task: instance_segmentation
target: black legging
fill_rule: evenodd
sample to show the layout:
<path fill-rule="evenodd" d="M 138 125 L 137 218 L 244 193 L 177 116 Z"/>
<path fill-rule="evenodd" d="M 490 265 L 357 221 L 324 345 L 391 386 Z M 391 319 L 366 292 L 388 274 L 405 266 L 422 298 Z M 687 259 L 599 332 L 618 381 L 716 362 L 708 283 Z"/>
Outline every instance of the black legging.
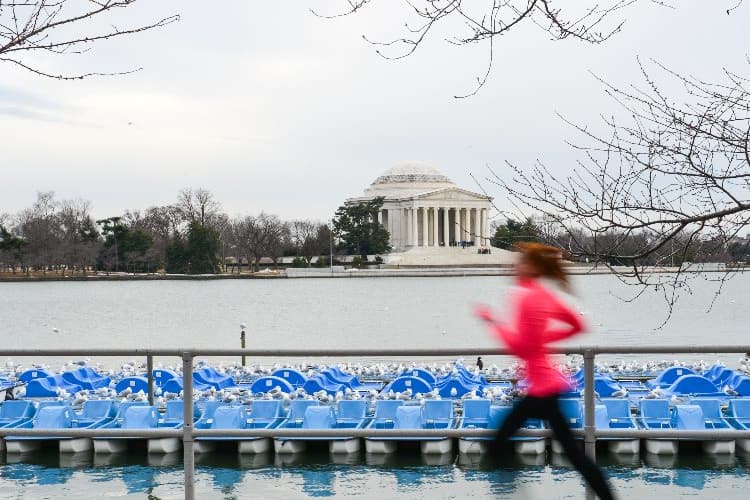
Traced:
<path fill-rule="evenodd" d="M 562 446 L 565 453 L 573 465 L 583 476 L 589 485 L 600 498 L 606 500 L 614 498 L 602 471 L 578 447 L 567 423 L 559 408 L 558 401 L 558 395 L 544 397 L 525 397 L 516 405 L 499 430 L 495 440 L 492 444 L 493 455 L 500 457 L 500 448 L 523 424 L 529 418 L 540 418 L 548 421 L 555 436 Z"/>

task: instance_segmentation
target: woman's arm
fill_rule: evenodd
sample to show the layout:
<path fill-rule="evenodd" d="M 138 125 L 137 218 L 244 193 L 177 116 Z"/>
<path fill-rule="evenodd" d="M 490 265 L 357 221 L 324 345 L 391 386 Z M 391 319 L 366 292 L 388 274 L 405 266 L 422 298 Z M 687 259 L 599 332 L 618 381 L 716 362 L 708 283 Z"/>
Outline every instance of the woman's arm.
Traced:
<path fill-rule="evenodd" d="M 544 333 L 543 337 L 545 343 L 553 342 L 565 339 L 584 331 L 584 325 L 578 313 L 550 294 L 549 297 L 549 308 L 550 318 L 566 324 L 566 326 L 555 328 L 548 328 Z"/>

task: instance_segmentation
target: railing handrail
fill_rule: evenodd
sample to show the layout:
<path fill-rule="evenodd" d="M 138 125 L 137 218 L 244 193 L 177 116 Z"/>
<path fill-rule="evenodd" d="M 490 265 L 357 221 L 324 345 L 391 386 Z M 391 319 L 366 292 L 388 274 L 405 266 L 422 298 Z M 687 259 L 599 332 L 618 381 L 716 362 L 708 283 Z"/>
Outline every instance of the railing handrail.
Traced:
<path fill-rule="evenodd" d="M 202 356 L 221 357 L 226 356 L 281 357 L 342 357 L 346 356 L 357 357 L 448 357 L 486 355 L 513 355 L 508 349 L 484 346 L 471 348 L 377 349 L 372 348 L 326 349 L 241 349 L 189 348 L 103 349 L 80 348 L 64 349 L 8 349 L 0 348 L 0 356 L 12 357 L 17 356 L 140 356 L 181 357 L 187 354 L 193 357 Z M 550 354 L 578 354 L 583 355 L 587 352 L 597 355 L 602 354 L 672 354 L 676 353 L 693 354 L 750 353 L 750 345 L 656 345 L 650 346 L 592 345 L 567 346 L 550 348 Z"/>
<path fill-rule="evenodd" d="M 269 438 L 293 438 L 297 439 L 326 437 L 337 438 L 347 437 L 360 438 L 427 437 L 466 438 L 492 437 L 497 433 L 496 429 L 459 428 L 425 429 L 342 428 L 334 429 L 274 428 L 252 429 L 194 429 L 192 434 L 195 438 L 206 437 Z M 168 428 L 126 429 L 111 428 L 101 429 L 73 428 L 61 429 L 0 428 L 0 437 L 16 436 L 31 437 L 79 438 L 84 437 L 99 439 L 183 437 L 182 429 Z M 632 439 L 663 439 L 667 438 L 701 440 L 717 440 L 750 439 L 750 430 L 740 430 L 731 428 L 696 430 L 672 429 L 596 429 L 594 435 L 599 438 Z M 551 429 L 520 429 L 515 435 L 522 437 L 534 437 L 545 438 L 553 436 Z M 574 436 L 585 439 L 585 429 L 571 429 Z"/>
<path fill-rule="evenodd" d="M 403 437 L 490 437 L 494 431 L 485 429 L 280 429 L 195 429 L 193 419 L 193 378 L 187 375 L 183 380 L 183 427 L 179 429 L 22 429 L 18 428 L 0 429 L 0 436 L 94 437 L 98 438 L 137 437 L 181 437 L 183 444 L 183 462 L 186 500 L 194 500 L 194 454 L 193 447 L 195 438 L 215 436 L 235 437 L 372 437 L 394 438 Z M 326 358 L 359 357 L 371 358 L 424 357 L 448 357 L 512 355 L 507 349 L 488 347 L 427 349 L 220 349 L 190 348 L 106 349 L 0 349 L 0 356 L 13 357 L 44 356 L 145 356 L 147 361 L 149 384 L 149 402 L 153 403 L 153 357 L 181 357 L 183 374 L 192 373 L 194 359 L 199 356 L 223 357 L 227 356 L 293 358 Z M 573 430 L 574 436 L 583 437 L 587 454 L 594 460 L 596 438 L 623 439 L 750 439 L 750 431 L 731 429 L 685 430 L 667 429 L 595 429 L 594 422 L 595 390 L 584 390 L 584 429 Z M 584 389 L 594 385 L 595 356 L 601 354 L 675 354 L 750 353 L 750 345 L 692 345 L 616 346 L 583 345 L 551 348 L 550 353 L 584 355 Z M 549 437 L 551 431 L 546 430 L 520 430 L 518 436 Z"/>

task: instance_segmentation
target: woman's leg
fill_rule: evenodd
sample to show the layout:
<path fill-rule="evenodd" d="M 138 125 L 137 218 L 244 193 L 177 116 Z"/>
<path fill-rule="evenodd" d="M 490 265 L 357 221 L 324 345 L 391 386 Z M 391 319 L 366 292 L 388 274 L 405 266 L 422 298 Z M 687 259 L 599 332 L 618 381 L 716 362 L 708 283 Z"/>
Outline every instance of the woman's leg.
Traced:
<path fill-rule="evenodd" d="M 500 457 L 500 452 L 504 444 L 523 424 L 526 420 L 531 417 L 535 406 L 535 398 L 527 396 L 520 400 L 514 407 L 499 429 L 494 440 L 490 446 L 490 453 L 496 457 Z"/>
<path fill-rule="evenodd" d="M 590 486 L 599 497 L 604 500 L 608 500 L 614 498 L 608 484 L 602 472 L 595 463 L 588 458 L 578 447 L 567 423 L 558 406 L 557 398 L 548 398 L 548 420 L 555 436 L 562 446 L 566 455 L 574 466 L 583 476 Z"/>

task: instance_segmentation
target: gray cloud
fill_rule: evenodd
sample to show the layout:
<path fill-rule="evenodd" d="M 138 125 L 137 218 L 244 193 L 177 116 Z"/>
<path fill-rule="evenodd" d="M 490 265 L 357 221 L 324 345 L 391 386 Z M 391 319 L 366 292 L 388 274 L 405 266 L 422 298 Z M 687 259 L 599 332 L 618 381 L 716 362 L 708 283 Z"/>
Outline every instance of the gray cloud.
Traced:
<path fill-rule="evenodd" d="M 355 17 L 326 22 L 310 14 L 305 5 L 277 2 L 233 2 L 231 7 L 210 8 L 195 0 L 166 0 L 143 4 L 128 14 L 130 22 L 180 12 L 182 21 L 162 30 L 98 46 L 90 55 L 44 61 L 55 70 L 119 70 L 143 66 L 143 71 L 124 77 L 62 82 L 40 79 L 14 67 L 0 66 L 0 90 L 0 147 L 3 153 L 0 169 L 23 173 L 26 182 L 0 185 L 0 211 L 15 211 L 31 203 L 37 190 L 55 190 L 59 196 L 90 198 L 97 214 L 110 215 L 126 209 L 171 202 L 180 187 L 202 186 L 212 190 L 230 213 L 276 212 L 285 217 L 328 217 L 344 198 L 358 194 L 382 171 L 403 158 L 430 161 L 461 185 L 474 189 L 470 171 L 482 178 L 488 163 L 502 172 L 505 159 L 528 166 L 541 157 L 557 171 L 567 171 L 575 158 L 563 142 L 574 135 L 556 116 L 556 112 L 598 128 L 601 114 L 618 113 L 588 70 L 621 85 L 640 82 L 635 56 L 658 59 L 683 72 L 715 79 L 723 66 L 743 71 L 747 48 L 746 25 L 750 5 L 744 5 L 729 17 L 714 2 L 684 1 L 675 10 L 655 8 L 648 2 L 633 10 L 623 32 L 601 46 L 591 47 L 573 41 L 551 42 L 531 25 L 499 40 L 493 72 L 485 88 L 474 98 L 456 101 L 451 96 L 468 91 L 487 60 L 485 47 L 456 48 L 435 37 L 412 57 L 398 62 L 383 61 L 360 36 L 385 39 L 401 26 L 388 1 Z"/>

